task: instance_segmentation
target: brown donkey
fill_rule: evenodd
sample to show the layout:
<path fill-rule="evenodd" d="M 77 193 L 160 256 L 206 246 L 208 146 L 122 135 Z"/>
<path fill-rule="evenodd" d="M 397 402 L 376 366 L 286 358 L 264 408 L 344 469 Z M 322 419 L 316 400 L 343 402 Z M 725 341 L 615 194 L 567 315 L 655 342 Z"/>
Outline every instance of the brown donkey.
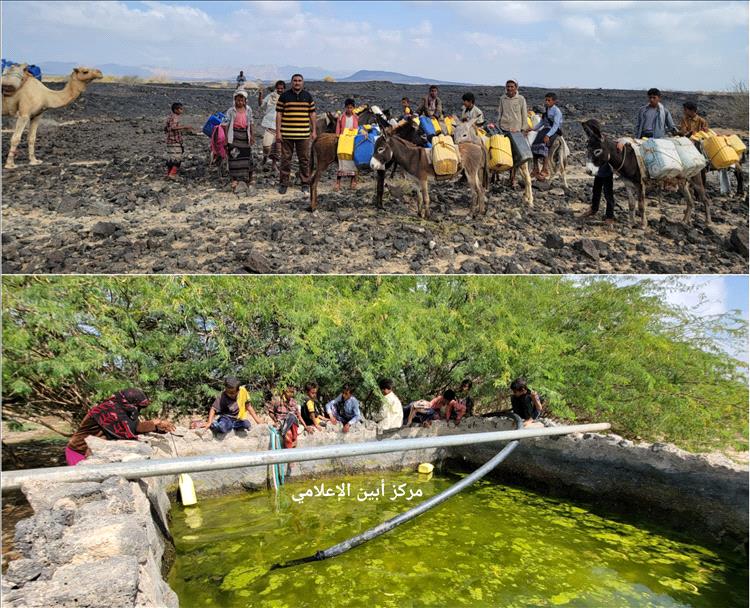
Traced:
<path fill-rule="evenodd" d="M 646 198 L 646 186 L 660 185 L 668 181 L 676 181 L 686 203 L 686 208 L 683 219 L 683 223 L 688 224 L 691 219 L 694 203 L 691 191 L 691 186 L 696 192 L 700 201 L 704 203 L 706 225 L 711 224 L 710 207 L 710 201 L 706 195 L 700 173 L 688 179 L 684 178 L 679 178 L 668 180 L 653 180 L 642 174 L 632 146 L 628 143 L 619 151 L 616 142 L 609 139 L 602 131 L 600 123 L 593 118 L 580 123 L 588 137 L 587 149 L 591 162 L 598 167 L 608 163 L 622 179 L 628 196 L 630 221 L 633 225 L 637 227 L 635 207 L 636 197 L 641 215 L 641 226 L 644 230 L 647 225 Z"/>
<path fill-rule="evenodd" d="M 311 162 L 312 161 L 311 169 L 313 173 L 310 186 L 310 211 L 316 211 L 318 200 L 318 185 L 324 173 L 330 165 L 337 161 L 337 152 L 338 136 L 333 133 L 321 133 L 312 144 Z M 358 114 L 360 124 L 371 124 L 376 123 L 383 130 L 392 128 L 387 119 L 387 109 L 385 113 L 376 106 L 367 106 Z M 393 133 L 415 143 L 421 143 L 425 139 L 422 132 L 408 122 L 397 127 Z M 376 171 L 376 205 L 378 209 L 383 209 L 383 204 L 385 169 Z"/>
<path fill-rule="evenodd" d="M 475 124 L 475 119 L 467 122 L 460 122 L 455 125 L 454 129 L 453 138 L 457 145 L 465 142 L 469 142 L 481 145 L 484 148 L 486 148 L 486 139 L 480 136 L 476 131 Z M 526 161 L 517 165 L 513 169 L 518 169 L 524 181 L 524 201 L 529 207 L 533 207 L 533 196 L 530 171 L 529 166 L 530 161 Z M 493 181 L 500 173 L 492 172 Z M 514 178 L 513 171 L 510 178 Z"/>
<path fill-rule="evenodd" d="M 408 176 L 419 184 L 418 197 L 418 214 L 426 220 L 430 215 L 430 201 L 428 184 L 429 180 L 454 181 L 463 173 L 466 177 L 472 193 L 471 211 L 473 216 L 486 213 L 485 190 L 488 185 L 488 162 L 486 150 L 481 144 L 463 143 L 457 145 L 459 156 L 459 170 L 452 176 L 445 178 L 436 176 L 429 156 L 431 151 L 413 144 L 398 136 L 383 134 L 376 140 L 374 153 L 370 165 L 375 171 L 384 171 L 386 166 L 394 160 L 405 171 Z"/>

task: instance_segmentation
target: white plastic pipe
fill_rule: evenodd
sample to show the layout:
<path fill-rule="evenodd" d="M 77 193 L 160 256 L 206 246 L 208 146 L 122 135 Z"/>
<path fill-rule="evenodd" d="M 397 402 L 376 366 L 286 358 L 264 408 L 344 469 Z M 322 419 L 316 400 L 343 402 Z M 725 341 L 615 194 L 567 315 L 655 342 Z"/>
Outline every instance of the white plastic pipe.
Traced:
<path fill-rule="evenodd" d="M 53 483 L 67 482 L 100 481 L 113 476 L 120 476 L 129 479 L 209 471 L 283 463 L 347 457 L 432 448 L 446 448 L 462 445 L 488 443 L 539 437 L 559 436 L 574 433 L 605 431 L 612 427 L 609 423 L 589 424 L 453 435 L 434 437 L 398 439 L 285 450 L 206 455 L 189 457 L 132 461 L 93 465 L 80 464 L 76 466 L 32 469 L 3 472 L 1 483 L 2 492 L 19 489 L 23 483 L 39 481 Z"/>

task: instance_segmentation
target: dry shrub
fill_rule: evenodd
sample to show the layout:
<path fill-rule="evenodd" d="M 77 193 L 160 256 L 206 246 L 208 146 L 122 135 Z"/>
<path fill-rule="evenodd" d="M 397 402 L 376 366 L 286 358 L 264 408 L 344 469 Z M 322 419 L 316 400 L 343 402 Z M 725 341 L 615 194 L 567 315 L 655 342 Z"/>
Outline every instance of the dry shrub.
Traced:
<path fill-rule="evenodd" d="M 750 98 L 748 96 L 748 88 L 746 82 L 741 81 L 733 81 L 729 91 L 728 109 L 734 127 L 744 129 L 748 129 L 749 109 Z"/>

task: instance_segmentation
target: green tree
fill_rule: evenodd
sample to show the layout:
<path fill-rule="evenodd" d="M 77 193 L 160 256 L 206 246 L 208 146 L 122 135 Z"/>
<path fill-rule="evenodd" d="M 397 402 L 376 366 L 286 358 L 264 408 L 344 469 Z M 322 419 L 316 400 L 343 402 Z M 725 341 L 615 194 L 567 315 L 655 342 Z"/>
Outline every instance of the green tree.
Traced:
<path fill-rule="evenodd" d="M 608 279 L 577 280 L 542 277 L 185 277 L 3 277 L 3 416 L 23 420 L 53 414 L 77 422 L 96 401 L 126 385 L 138 385 L 153 398 L 153 410 L 168 414 L 204 413 L 226 375 L 237 375 L 253 389 L 253 402 L 260 407 L 263 392 L 316 380 L 325 399 L 336 395 L 342 383 L 352 381 L 368 415 L 381 407 L 377 381 L 382 375 L 393 378 L 402 401 L 428 397 L 468 376 L 474 380 L 480 412 L 507 408 L 507 387 L 513 378 L 522 375 L 549 400 L 551 414 L 567 421 L 610 421 L 615 431 L 629 437 L 671 441 L 692 449 L 747 445 L 747 366 L 727 355 L 717 342 L 740 344 L 747 338 L 747 323 L 733 314 L 704 318 L 666 303 L 668 290 L 688 288 L 677 279 L 668 284 L 646 280 L 626 284 Z"/>

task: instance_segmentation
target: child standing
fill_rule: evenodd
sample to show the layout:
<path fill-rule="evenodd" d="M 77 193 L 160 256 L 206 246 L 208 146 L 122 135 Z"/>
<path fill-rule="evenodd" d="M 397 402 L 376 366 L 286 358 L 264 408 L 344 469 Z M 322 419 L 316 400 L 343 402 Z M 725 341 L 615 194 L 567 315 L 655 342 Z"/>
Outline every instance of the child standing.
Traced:
<path fill-rule="evenodd" d="M 336 130 L 336 135 L 341 136 L 345 130 L 358 128 L 358 119 L 354 111 L 355 103 L 353 99 L 346 99 L 345 104 L 345 112 L 341 115 L 337 121 Z M 356 166 L 353 160 L 346 160 L 338 158 L 338 169 L 336 179 L 335 190 L 340 191 L 341 177 L 351 177 L 350 186 L 352 190 L 356 189 L 356 179 L 357 173 Z"/>
<path fill-rule="evenodd" d="M 595 216 L 599 210 L 601 196 L 603 192 L 606 203 L 605 220 L 605 224 L 609 226 L 614 224 L 613 170 L 609 163 L 606 163 L 599 167 L 594 180 L 591 207 L 583 216 L 585 218 Z"/>
<path fill-rule="evenodd" d="M 171 107 L 171 112 L 166 122 L 164 130 L 166 134 L 167 160 L 167 172 L 166 179 L 175 180 L 180 168 L 184 151 L 182 131 L 186 131 L 193 132 L 192 128 L 188 126 L 180 126 L 179 119 L 185 110 L 183 104 L 179 102 L 174 102 Z"/>

